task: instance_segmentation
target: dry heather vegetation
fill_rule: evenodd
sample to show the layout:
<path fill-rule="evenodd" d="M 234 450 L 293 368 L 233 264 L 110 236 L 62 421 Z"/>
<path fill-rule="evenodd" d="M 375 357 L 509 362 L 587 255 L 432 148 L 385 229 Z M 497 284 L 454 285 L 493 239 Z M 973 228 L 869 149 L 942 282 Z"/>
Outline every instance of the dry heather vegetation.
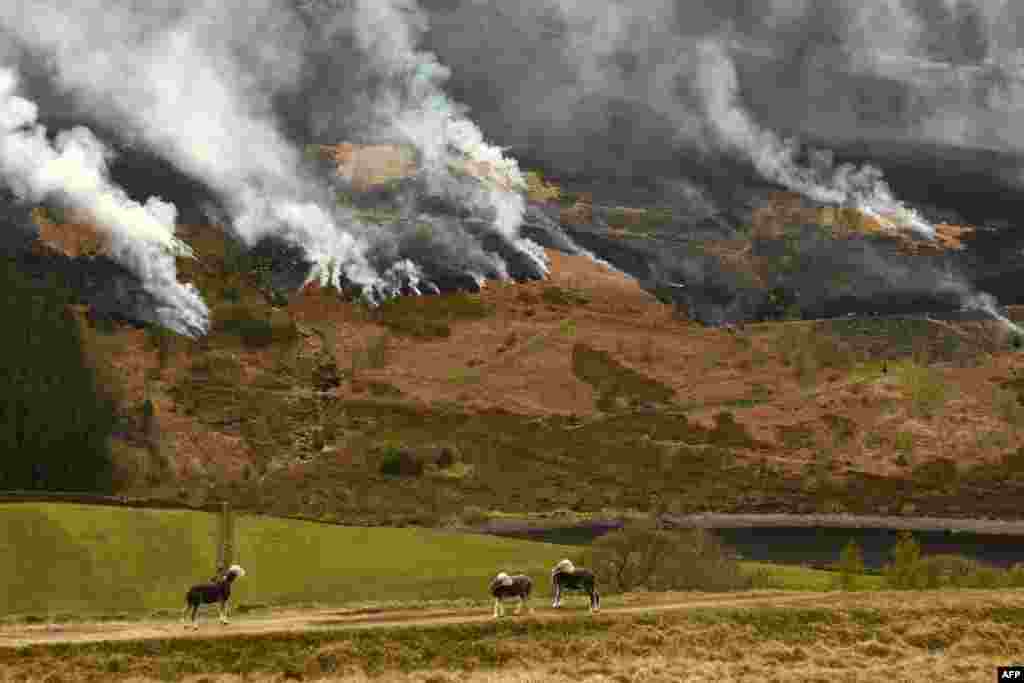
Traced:
<path fill-rule="evenodd" d="M 0 650 L 0 681 L 132 681 L 177 680 L 197 682 L 312 680 L 455 682 L 600 681 L 610 682 L 743 680 L 870 683 L 882 680 L 992 681 L 996 667 L 1017 661 L 1024 645 L 1021 595 L 1009 592 L 831 593 L 797 605 L 709 608 L 563 619 L 524 617 L 493 622 L 417 628 L 395 628 L 31 647 Z"/>
<path fill-rule="evenodd" d="M 640 289 L 636 283 L 585 259 L 551 252 L 551 280 L 524 284 L 489 283 L 481 293 L 402 299 L 374 309 L 313 287 L 287 298 L 269 291 L 269 262 L 241 249 L 212 227 L 184 226 L 181 231 L 201 259 L 179 263 L 182 278 L 195 282 L 213 308 L 213 332 L 196 343 L 153 330 L 94 324 L 86 331 L 94 354 L 105 359 L 123 400 L 124 424 L 114 447 L 123 492 L 193 501 L 228 499 L 243 508 L 351 522 L 451 525 L 468 509 L 476 516 L 560 511 L 579 516 L 636 511 L 846 512 L 1017 517 L 1016 499 L 1024 488 L 1024 398 L 1014 341 L 997 324 L 885 319 L 781 322 L 749 325 L 739 333 L 701 327 Z M 536 192 L 555 192 L 540 177 L 531 179 Z"/>

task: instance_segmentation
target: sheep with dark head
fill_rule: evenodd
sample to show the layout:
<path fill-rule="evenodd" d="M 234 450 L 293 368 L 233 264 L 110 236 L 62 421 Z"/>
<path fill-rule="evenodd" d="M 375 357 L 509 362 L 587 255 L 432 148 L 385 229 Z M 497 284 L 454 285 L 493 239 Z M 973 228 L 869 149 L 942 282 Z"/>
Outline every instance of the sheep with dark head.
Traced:
<path fill-rule="evenodd" d="M 223 573 L 210 582 L 192 586 L 186 594 L 186 606 L 182 618 L 183 624 L 190 609 L 192 612 L 192 627 L 198 630 L 198 613 L 201 605 L 206 604 L 219 603 L 219 616 L 222 624 L 229 624 L 228 613 L 228 602 L 231 592 L 231 586 L 234 580 L 246 574 L 245 570 L 240 566 L 236 564 L 230 567 Z"/>
<path fill-rule="evenodd" d="M 490 592 L 494 600 L 494 619 L 504 615 L 502 601 L 506 599 L 518 599 L 518 604 L 516 608 L 517 615 L 525 605 L 528 613 L 532 611 L 527 602 L 532 590 L 532 580 L 524 574 L 510 575 L 502 571 L 490 583 Z"/>
<path fill-rule="evenodd" d="M 597 590 L 595 574 L 588 569 L 574 566 L 570 560 L 563 558 L 552 571 L 552 581 L 554 593 L 554 601 L 552 606 L 556 608 L 560 607 L 562 590 L 580 591 L 588 594 L 590 599 L 590 612 L 600 610 L 600 596 Z"/>

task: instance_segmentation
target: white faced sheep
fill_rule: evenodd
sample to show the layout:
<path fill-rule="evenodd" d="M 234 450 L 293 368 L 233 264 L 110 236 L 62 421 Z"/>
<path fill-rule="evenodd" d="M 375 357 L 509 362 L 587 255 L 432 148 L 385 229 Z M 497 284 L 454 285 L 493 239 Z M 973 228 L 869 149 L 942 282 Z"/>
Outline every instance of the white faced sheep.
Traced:
<path fill-rule="evenodd" d="M 231 592 L 231 586 L 235 579 L 245 575 L 245 570 L 237 564 L 230 566 L 224 574 L 210 582 L 192 586 L 186 594 L 186 605 L 182 619 L 187 629 L 188 625 L 185 621 L 188 611 L 192 609 L 192 622 L 193 628 L 198 629 L 198 612 L 202 604 L 219 603 L 219 616 L 222 624 L 228 624 L 228 602 Z"/>
<path fill-rule="evenodd" d="M 521 609 L 525 605 L 528 613 L 532 611 L 527 602 L 532 590 L 532 580 L 524 574 L 510 575 L 502 571 L 490 582 L 490 592 L 494 599 L 494 619 L 504 615 L 504 609 L 501 600 L 514 598 L 519 600 L 516 610 L 516 614 L 520 613 Z"/>
<path fill-rule="evenodd" d="M 600 596 L 597 590 L 595 574 L 586 568 L 575 567 L 571 561 L 563 558 L 552 571 L 552 581 L 554 592 L 554 601 L 552 606 L 556 608 L 560 607 L 562 590 L 578 591 L 587 593 L 590 598 L 590 612 L 600 610 Z"/>

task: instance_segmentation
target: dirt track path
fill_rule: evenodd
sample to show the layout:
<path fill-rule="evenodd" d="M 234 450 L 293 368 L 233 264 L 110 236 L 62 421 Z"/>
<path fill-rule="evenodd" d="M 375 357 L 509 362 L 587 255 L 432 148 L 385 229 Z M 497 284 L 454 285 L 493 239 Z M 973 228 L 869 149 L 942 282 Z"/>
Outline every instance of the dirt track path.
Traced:
<path fill-rule="evenodd" d="M 241 617 L 225 627 L 217 622 L 215 609 L 208 612 L 198 631 L 184 628 L 178 621 L 144 621 L 113 623 L 86 622 L 69 624 L 5 626 L 0 627 L 0 647 L 16 647 L 41 644 L 137 640 L 226 637 L 246 635 L 410 626 L 430 626 L 461 623 L 478 623 L 492 620 L 492 609 L 468 608 L 444 610 L 407 610 L 351 611 L 328 609 L 281 612 L 259 617 Z M 600 614 L 617 615 L 714 607 L 739 607 L 784 606 L 807 603 L 831 603 L 842 595 L 835 593 L 785 593 L 778 590 L 739 595 L 695 596 L 690 598 L 640 602 L 636 604 L 602 609 Z M 586 614 L 585 606 L 574 601 L 558 610 L 535 604 L 531 619 L 551 620 L 577 618 Z M 511 602 L 506 613 L 511 614 Z"/>

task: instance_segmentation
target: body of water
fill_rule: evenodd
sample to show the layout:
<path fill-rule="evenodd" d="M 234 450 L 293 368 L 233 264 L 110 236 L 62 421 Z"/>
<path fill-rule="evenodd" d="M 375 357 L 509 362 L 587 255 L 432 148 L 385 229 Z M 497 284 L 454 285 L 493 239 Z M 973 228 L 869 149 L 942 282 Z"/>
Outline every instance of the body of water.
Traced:
<path fill-rule="evenodd" d="M 891 560 L 891 553 L 900 532 L 888 529 L 818 527 L 715 528 L 714 533 L 745 560 L 821 566 L 837 561 L 844 546 L 852 539 L 861 546 L 866 568 L 878 569 Z M 1017 562 L 1024 562 L 1024 537 L 1001 534 L 982 534 L 967 532 L 933 531 L 914 531 L 913 536 L 921 545 L 922 555 L 955 554 L 975 559 L 998 567 L 1008 567 Z M 587 545 L 600 536 L 618 527 L 615 523 L 597 525 L 501 532 L 501 535 L 563 545 Z"/>

